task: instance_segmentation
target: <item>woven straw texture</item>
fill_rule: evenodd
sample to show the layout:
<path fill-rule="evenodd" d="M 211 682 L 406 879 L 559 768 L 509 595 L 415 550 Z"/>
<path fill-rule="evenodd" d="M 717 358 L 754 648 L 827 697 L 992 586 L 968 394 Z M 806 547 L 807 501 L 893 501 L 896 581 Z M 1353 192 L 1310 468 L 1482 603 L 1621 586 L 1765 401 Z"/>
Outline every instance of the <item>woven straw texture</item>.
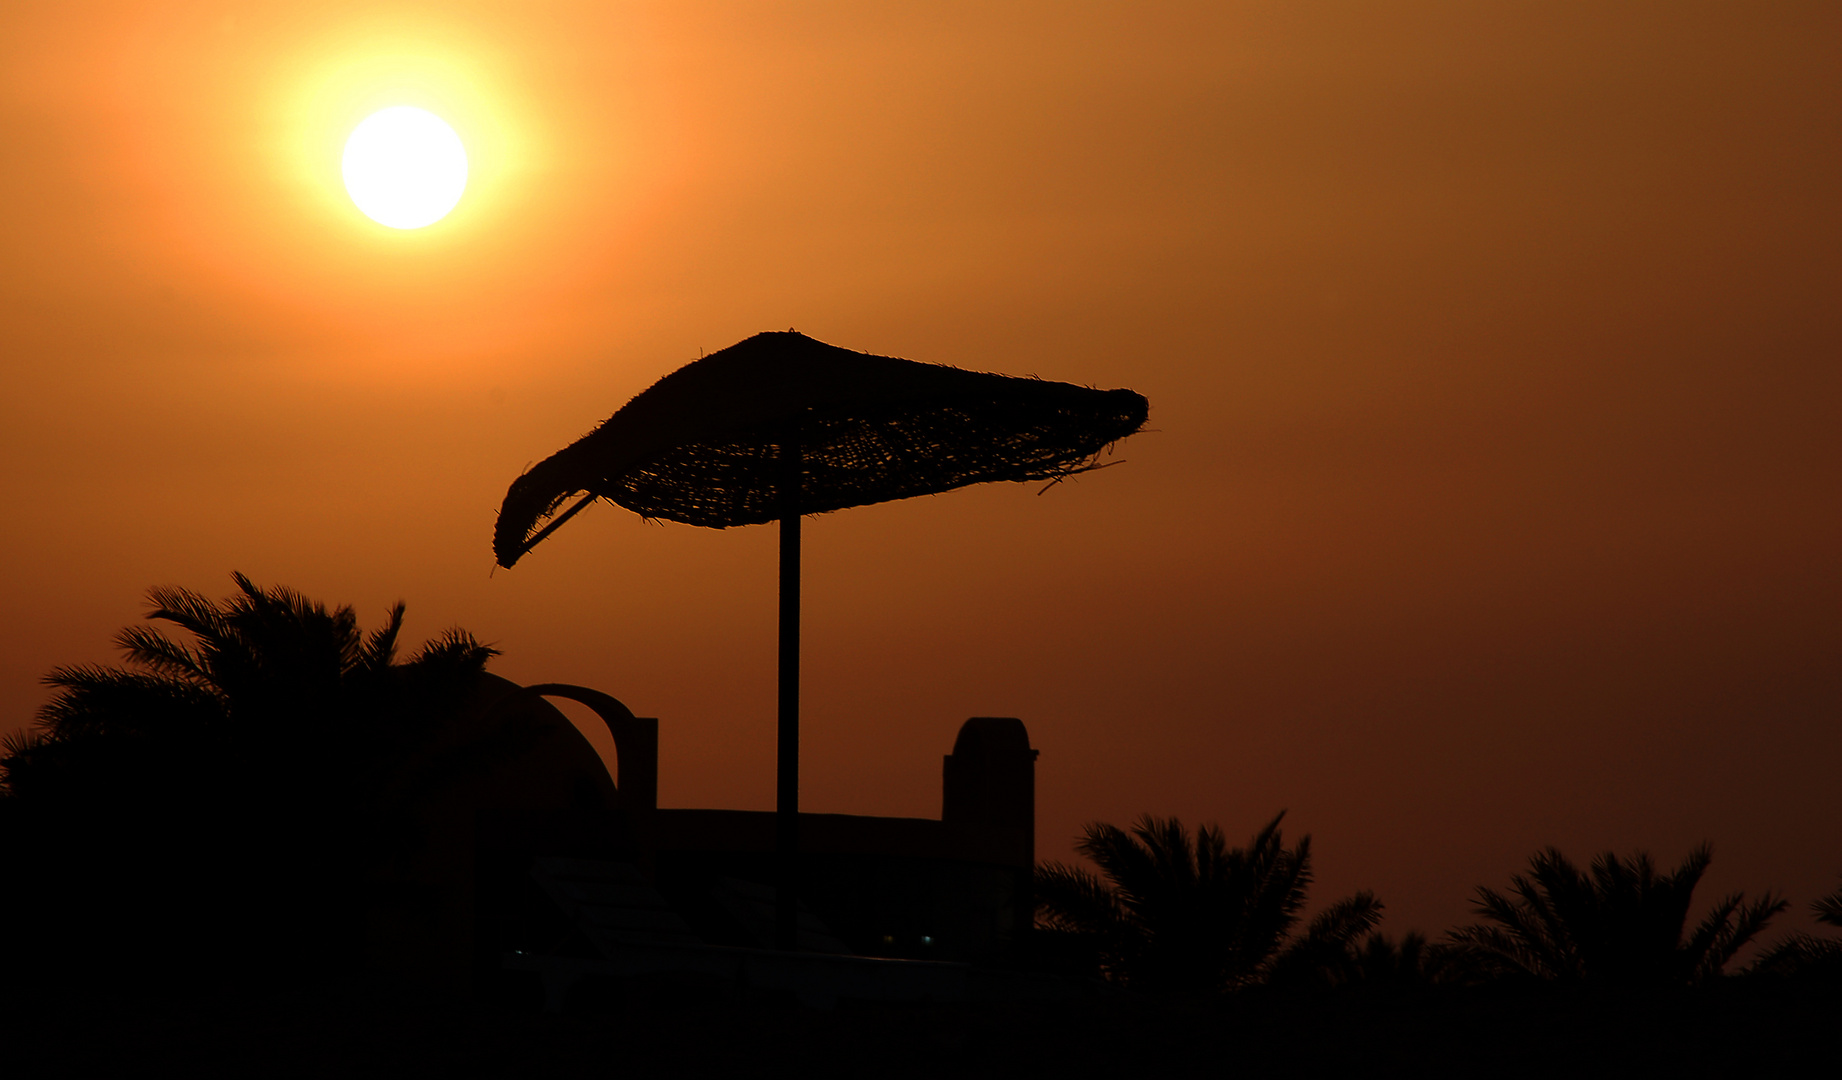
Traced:
<path fill-rule="evenodd" d="M 591 432 L 513 481 L 500 512 L 493 542 L 498 563 L 509 568 L 538 540 L 565 500 L 580 492 L 605 498 L 644 516 L 718 528 L 769 522 L 783 515 L 781 446 L 796 441 L 800 457 L 799 512 L 808 514 L 932 493 L 986 481 L 1051 481 L 1095 467 L 1095 454 L 1143 427 L 1148 407 L 1145 398 L 1129 390 L 1098 390 L 1062 383 L 981 373 L 846 350 L 791 332 L 759 334 L 668 374 Z"/>

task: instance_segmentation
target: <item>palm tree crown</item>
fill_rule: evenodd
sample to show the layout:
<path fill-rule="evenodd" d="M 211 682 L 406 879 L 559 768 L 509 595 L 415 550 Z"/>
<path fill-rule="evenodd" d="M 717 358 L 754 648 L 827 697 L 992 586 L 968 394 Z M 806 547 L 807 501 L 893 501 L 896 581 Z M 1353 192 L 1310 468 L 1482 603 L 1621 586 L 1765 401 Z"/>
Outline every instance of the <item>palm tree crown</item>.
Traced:
<path fill-rule="evenodd" d="M 60 692 L 40 711 L 36 731 L 8 738 L 0 765 L 0 789 L 13 798 L 89 800 L 143 787 L 165 798 L 180 797 L 189 782 L 212 788 L 254 769 L 257 790 L 274 790 L 279 779 L 299 777 L 323 792 L 376 779 L 376 771 L 397 757 L 466 689 L 495 652 L 461 630 L 449 630 L 401 664 L 396 649 L 406 606 L 394 604 L 383 626 L 365 635 L 348 605 L 330 609 L 286 588 L 261 589 L 240 573 L 234 575 L 239 594 L 218 603 L 184 588 L 151 589 L 149 619 L 172 624 L 190 635 L 189 643 L 147 626 L 125 628 L 115 639 L 128 658 L 129 668 L 83 666 L 54 669 L 44 680 Z"/>
<path fill-rule="evenodd" d="M 1842 927 L 1842 887 L 1812 903 L 1812 910 L 1817 921 L 1832 926 Z"/>
<path fill-rule="evenodd" d="M 1815 975 L 1830 979 L 1842 976 L 1842 938 L 1797 932 L 1778 942 L 1757 959 L 1749 970 L 1753 973 L 1775 975 Z M 1810 910 L 1816 921 L 1829 926 L 1842 926 L 1842 887 L 1810 903 Z"/>
<path fill-rule="evenodd" d="M 1279 830 L 1283 812 L 1256 834 L 1246 848 L 1229 848 L 1220 830 L 1211 824 L 1198 827 L 1193 838 L 1177 818 L 1141 817 L 1129 831 L 1104 823 L 1090 823 L 1076 849 L 1095 863 L 1105 881 L 1086 870 L 1051 861 L 1038 867 L 1035 881 L 1040 923 L 1048 930 L 1084 939 L 1098 953 L 1104 973 L 1113 979 L 1144 988 L 1196 992 L 1227 990 L 1259 982 L 1282 964 L 1341 950 L 1379 920 L 1382 904 L 1365 891 L 1332 905 L 1310 922 L 1303 937 L 1292 938 L 1311 881 L 1309 836 L 1288 849 Z"/>
<path fill-rule="evenodd" d="M 396 603 L 382 626 L 366 635 L 349 607 L 330 608 L 283 588 L 262 588 L 237 573 L 237 594 L 218 602 L 184 589 L 152 589 L 149 618 L 184 632 L 176 636 L 147 625 L 125 629 L 115 639 L 127 656 L 126 667 L 81 666 L 55 669 L 44 680 L 57 691 L 29 732 L 8 737 L 0 754 L 0 839 L 35 892 L 24 910 L 61 913 L 63 933 L 92 936 L 107 929 L 117 940 L 246 942 L 268 934 L 269 948 L 292 947 L 305 956 L 353 940 L 370 869 L 414 845 L 413 804 L 422 783 L 417 755 L 473 694 L 492 650 L 458 629 L 440 636 L 403 662 L 396 655 L 405 606 Z"/>
<path fill-rule="evenodd" d="M 1686 928 L 1692 894 L 1712 859 L 1706 844 L 1695 849 L 1672 873 L 1660 873 L 1646 852 L 1623 858 L 1607 851 L 1594 859 L 1588 871 L 1580 870 L 1553 847 L 1533 856 L 1528 875 L 1515 874 L 1509 894 L 1480 887 L 1475 911 L 1488 921 L 1452 932 L 1451 939 L 1488 973 L 1564 981 L 1586 981 L 1625 984 L 1692 984 L 1719 976 L 1736 952 L 1758 935 L 1788 904 L 1769 893 L 1749 905 L 1741 892 L 1722 898 L 1692 930 Z"/>

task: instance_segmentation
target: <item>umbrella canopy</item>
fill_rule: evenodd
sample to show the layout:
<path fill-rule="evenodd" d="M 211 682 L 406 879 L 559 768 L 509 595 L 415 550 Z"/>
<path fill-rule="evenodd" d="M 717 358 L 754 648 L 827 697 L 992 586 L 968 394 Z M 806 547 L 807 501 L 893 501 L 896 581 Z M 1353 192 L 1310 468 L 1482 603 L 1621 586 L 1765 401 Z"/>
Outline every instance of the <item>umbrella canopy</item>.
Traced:
<path fill-rule="evenodd" d="M 594 430 L 525 473 L 509 489 L 495 529 L 494 550 L 499 565 L 509 567 L 563 519 L 554 519 L 562 503 L 577 492 L 608 499 L 644 516 L 718 528 L 772 522 L 790 511 L 808 514 L 944 491 L 980 482 L 1053 480 L 1092 468 L 1098 451 L 1143 427 L 1147 400 L 1131 390 L 1099 390 L 1043 380 L 988 374 L 846 350 L 790 331 L 758 334 L 670 373 Z M 783 491 L 788 444 L 796 448 L 800 473 L 796 505 L 790 506 Z"/>
<path fill-rule="evenodd" d="M 506 568 L 595 498 L 605 498 L 643 515 L 714 528 L 780 521 L 779 711 L 776 814 L 777 942 L 790 950 L 797 940 L 797 913 L 800 516 L 936 492 L 986 481 L 1050 481 L 1093 468 L 1099 451 L 1144 426 L 1146 399 L 1130 390 L 1098 390 L 1042 380 L 986 374 L 845 350 L 790 331 L 759 334 L 668 374 L 590 433 L 514 480 L 501 509 L 494 536 L 495 559 Z M 559 514 L 563 502 L 579 492 L 587 496 Z"/>

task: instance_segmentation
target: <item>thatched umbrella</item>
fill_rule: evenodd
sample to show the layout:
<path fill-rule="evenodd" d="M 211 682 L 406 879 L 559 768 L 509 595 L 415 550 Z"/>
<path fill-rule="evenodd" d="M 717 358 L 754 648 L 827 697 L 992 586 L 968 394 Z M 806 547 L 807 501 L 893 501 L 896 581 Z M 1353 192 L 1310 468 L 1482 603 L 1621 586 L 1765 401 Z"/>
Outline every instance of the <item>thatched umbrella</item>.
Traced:
<path fill-rule="evenodd" d="M 781 867 L 780 944 L 790 948 L 793 926 L 791 859 L 797 848 L 799 541 L 800 516 L 936 492 L 988 481 L 1054 481 L 1095 467 L 1100 450 L 1143 427 L 1148 403 L 1137 393 L 975 372 L 850 351 L 790 331 L 760 334 L 680 368 L 643 392 L 590 433 L 537 465 L 511 484 L 497 522 L 493 546 L 499 565 L 510 567 L 543 538 L 598 497 L 646 516 L 714 528 L 781 522 L 777 848 Z"/>

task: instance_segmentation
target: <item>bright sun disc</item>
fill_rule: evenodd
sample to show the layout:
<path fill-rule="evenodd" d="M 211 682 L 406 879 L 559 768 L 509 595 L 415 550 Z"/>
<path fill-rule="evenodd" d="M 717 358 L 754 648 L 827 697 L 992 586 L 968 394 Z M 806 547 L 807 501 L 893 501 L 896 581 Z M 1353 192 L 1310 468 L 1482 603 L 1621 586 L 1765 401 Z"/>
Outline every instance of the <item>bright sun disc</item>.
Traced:
<path fill-rule="evenodd" d="M 467 184 L 468 166 L 465 150 L 454 130 L 436 115 L 416 107 L 400 106 L 380 110 L 357 125 L 346 143 L 342 163 L 344 183 L 353 201 L 366 216 L 383 225 L 404 230 L 426 227 L 447 215 L 458 202 Z"/>

